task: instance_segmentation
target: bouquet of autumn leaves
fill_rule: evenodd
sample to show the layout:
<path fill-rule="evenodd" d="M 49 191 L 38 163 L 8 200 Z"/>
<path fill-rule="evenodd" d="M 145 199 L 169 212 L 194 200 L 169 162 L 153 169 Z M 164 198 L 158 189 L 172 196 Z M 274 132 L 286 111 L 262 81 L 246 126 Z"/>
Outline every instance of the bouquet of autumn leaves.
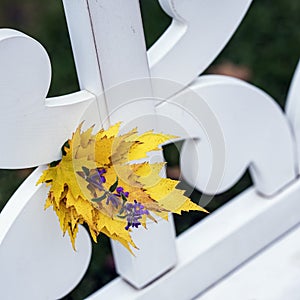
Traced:
<path fill-rule="evenodd" d="M 77 129 L 70 140 L 66 142 L 62 148 L 62 159 L 51 163 L 48 168 L 44 171 L 37 184 L 44 183 L 50 188 L 44 209 L 52 206 L 58 217 L 63 233 L 68 232 L 74 249 L 76 236 L 78 231 L 78 224 L 86 224 L 94 241 L 97 242 L 97 237 L 101 232 L 113 239 L 118 241 L 131 252 L 130 245 L 137 248 L 130 235 L 132 229 L 138 228 L 140 225 L 146 227 L 147 218 L 155 222 L 157 217 L 167 219 L 169 211 L 180 215 L 182 211 L 196 210 L 201 211 L 206 211 L 192 202 L 184 195 L 184 191 L 176 188 L 178 181 L 160 177 L 160 173 L 165 163 L 136 162 L 147 159 L 147 153 L 151 151 L 160 151 L 159 145 L 175 137 L 151 131 L 139 135 L 135 129 L 123 135 L 118 135 L 120 124 L 116 124 L 107 130 L 101 130 L 93 135 L 93 127 L 83 132 L 81 124 Z"/>

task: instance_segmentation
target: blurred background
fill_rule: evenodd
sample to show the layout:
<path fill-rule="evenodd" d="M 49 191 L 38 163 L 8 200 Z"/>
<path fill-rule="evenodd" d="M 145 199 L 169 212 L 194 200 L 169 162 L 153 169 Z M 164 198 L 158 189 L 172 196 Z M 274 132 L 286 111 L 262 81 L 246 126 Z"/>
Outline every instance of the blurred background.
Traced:
<path fill-rule="evenodd" d="M 269 93 L 279 104 L 283 108 L 291 79 L 300 55 L 300 1 L 294 0 L 254 0 L 248 13 L 237 31 L 229 43 L 212 65 L 204 73 L 229 75 L 248 81 Z M 0 0 L 0 28 L 7 27 L 19 30 L 38 40 L 47 50 L 52 62 L 52 81 L 49 96 L 55 96 L 77 91 L 78 87 L 73 59 L 61 1 L 56 1 L 36 0 Z M 102 286 L 116 276 L 108 239 L 102 235 L 93 247 L 92 262 L 85 277 L 74 291 L 62 299 L 82 299 Z M 149 48 L 159 37 L 169 25 L 171 20 L 161 9 L 156 0 L 140 0 L 141 4 L 147 47 Z M 32 170 L 0 170 L 0 210 L 2 210 L 9 198 L 25 178 L 30 174 Z M 217 196 L 205 207 L 212 212 L 251 184 L 251 180 L 247 172 L 235 187 L 225 193 Z M 180 178 L 180 169 L 178 165 L 181 143 L 174 145 L 169 145 L 164 148 L 164 152 L 168 165 L 168 176 L 172 178 Z M 176 228 L 178 234 L 206 216 L 200 213 L 190 213 L 175 218 Z M 191 196 L 192 200 L 198 203 L 201 196 L 201 192 L 193 191 Z M 191 191 L 183 180 L 181 186 Z"/>

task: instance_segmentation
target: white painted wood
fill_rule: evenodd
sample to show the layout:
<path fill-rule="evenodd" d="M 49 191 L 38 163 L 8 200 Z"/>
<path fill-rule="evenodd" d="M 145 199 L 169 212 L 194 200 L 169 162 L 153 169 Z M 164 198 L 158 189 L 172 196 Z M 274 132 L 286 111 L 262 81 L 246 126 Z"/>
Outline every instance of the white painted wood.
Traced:
<path fill-rule="evenodd" d="M 137 246 L 142 248 L 139 250 L 134 249 L 135 256 L 129 256 L 127 251 L 119 242 L 112 242 L 112 251 L 114 259 L 117 263 L 116 265 L 118 273 L 135 287 L 139 289 L 143 287 L 159 277 L 165 272 L 174 267 L 177 261 L 177 256 L 175 238 L 175 230 L 173 218 L 170 214 L 168 221 L 161 219 L 156 223 L 149 221 L 147 225 L 147 229 L 141 228 L 132 231 L 132 237 Z M 151 250 L 146 252 L 145 249 Z"/>
<path fill-rule="evenodd" d="M 84 228 L 80 227 L 76 242 L 77 252 L 73 250 L 68 236 L 63 237 L 57 218 L 50 209 L 44 211 L 44 205 L 47 195 L 48 189 L 41 185 L 35 186 L 38 179 L 41 175 L 43 168 L 40 167 L 26 180 L 12 197 L 2 211 L 0 217 L 0 259 L 1 299 L 13 300 L 18 299 L 57 299 L 62 297 L 72 290 L 79 282 L 86 271 L 90 260 L 91 252 L 91 244 L 89 236 Z"/>
<path fill-rule="evenodd" d="M 299 119 L 300 111 L 300 62 L 298 62 L 298 64 L 294 74 L 288 94 L 287 98 L 286 107 L 286 113 L 291 125 L 293 132 L 295 140 L 296 148 L 296 152 L 298 165 L 298 169 L 297 171 L 299 175 L 300 169 L 299 171 L 300 161 L 300 117 Z"/>
<path fill-rule="evenodd" d="M 197 138 L 196 142 L 190 139 L 184 143 L 181 153 L 181 171 L 184 178 L 191 185 L 209 194 L 224 192 L 235 184 L 249 167 L 256 190 L 264 195 L 270 196 L 276 193 L 296 178 L 296 163 L 293 137 L 286 117 L 273 99 L 261 90 L 243 81 L 225 76 L 210 75 L 200 77 L 186 90 L 157 107 L 158 113 L 170 119 L 174 118 L 178 124 L 184 124 L 184 129 L 188 132 L 190 137 Z M 179 132 L 179 128 L 168 124 L 164 131 L 174 133 Z M 190 121 L 188 115 L 194 116 Z"/>
<path fill-rule="evenodd" d="M 137 0 L 125 2 L 121 0 L 114 1 L 106 0 L 97 1 L 93 0 L 64 0 L 64 6 L 66 13 L 67 21 L 71 35 L 71 39 L 79 80 L 84 88 L 96 94 L 102 124 L 106 126 L 113 123 L 123 121 L 123 130 L 137 127 L 140 132 L 156 128 L 154 104 L 150 78 L 142 23 L 139 4 Z M 116 243 L 112 243 L 117 272 L 138 288 L 147 284 L 174 266 L 176 262 L 176 250 L 174 246 L 174 226 L 171 222 L 157 224 L 141 234 L 133 233 L 138 236 L 137 242 L 140 249 L 136 254 L 135 259 L 125 250 Z M 99 70 L 91 72 L 100 79 L 97 83 L 87 71 L 85 52 L 82 46 L 83 40 L 86 44 L 88 57 L 92 58 L 94 65 Z M 160 252 L 154 252 L 149 246 L 149 240 L 153 247 L 160 248 Z M 164 253 L 169 253 L 168 259 L 165 258 Z M 163 240 L 169 240 L 169 243 L 164 243 Z M 155 258 L 156 264 L 151 263 Z M 95 65 L 95 56 L 97 61 Z"/>
<path fill-rule="evenodd" d="M 149 99 L 152 95 L 142 23 L 138 1 L 125 2 L 120 0 L 116 1 L 74 0 L 63 0 L 79 80 L 81 87 L 97 95 L 97 100 L 102 122 L 107 124 L 122 121 L 126 124 L 131 123 L 133 128 L 137 126 L 142 130 L 147 130 L 156 126 L 153 121 L 154 105 L 152 100 L 144 100 L 144 98 Z M 143 118 L 146 114 L 150 114 L 149 120 L 146 124 Z"/>
<path fill-rule="evenodd" d="M 100 68 L 99 69 L 98 52 L 95 43 L 95 39 L 92 26 L 89 5 L 87 0 L 63 0 L 64 9 L 70 37 L 77 74 L 80 87 L 82 90 L 86 90 L 94 94 L 97 100 L 97 106 L 93 108 L 99 116 L 99 126 L 102 126 L 107 117 L 107 112 L 105 100 L 101 95 L 103 95 L 103 87 Z"/>
<path fill-rule="evenodd" d="M 286 108 L 286 113 L 292 123 L 292 124 L 296 123 L 298 117 L 299 107 L 299 102 L 300 76 L 300 61 L 299 61 L 296 67 L 287 96 L 287 100 L 285 110 Z"/>
<path fill-rule="evenodd" d="M 215 0 L 158 0 L 165 12 L 173 18 L 173 22 L 167 30 L 151 48 L 148 52 L 149 62 L 152 77 L 174 81 L 181 84 L 181 89 L 191 82 L 211 64 L 227 43 L 237 28 L 248 9 L 252 1 L 250 0 L 229 0 L 225 1 Z M 179 89 L 168 92 L 175 93 Z M 170 95 L 166 94 L 166 97 Z"/>
<path fill-rule="evenodd" d="M 22 168 L 40 165 L 56 160 L 60 157 L 60 149 L 62 145 L 78 125 L 82 115 L 94 98 L 92 94 L 85 92 L 77 93 L 72 96 L 63 96 L 58 98 L 46 100 L 51 76 L 51 68 L 48 56 L 45 50 L 38 42 L 24 34 L 10 29 L 0 29 L 0 36 L 0 115 L 0 135 L 3 142 L 0 151 L 0 168 Z"/>
<path fill-rule="evenodd" d="M 121 121 L 134 127 L 138 127 L 141 132 L 155 127 L 155 123 L 153 119 L 154 111 L 154 105 L 153 100 L 144 100 L 152 96 L 151 83 L 149 77 L 149 71 L 141 15 L 139 4 L 138 0 L 127 1 L 119 0 L 112 1 L 106 0 L 98 1 L 92 0 L 88 0 L 88 4 L 90 13 L 98 59 L 103 85 L 105 91 L 104 95 L 107 109 L 107 117 L 112 124 Z M 151 115 L 147 123 L 145 116 L 149 114 Z"/>
<path fill-rule="evenodd" d="M 48 56 L 43 47 L 35 40 L 20 32 L 9 29 L 0 29 L 0 93 L 2 101 L 0 103 L 0 135 L 4 142 L 0 151 L 0 167 L 5 168 L 18 168 L 29 167 L 51 162 L 60 158 L 61 154 L 60 149 L 62 145 L 70 136 L 82 119 L 88 119 L 85 125 L 90 126 L 97 120 L 98 114 L 86 110 L 93 106 L 95 96 L 88 92 L 82 91 L 69 95 L 46 99 L 51 77 L 51 68 Z M 53 299 L 60 298 L 68 293 L 78 284 L 85 272 L 90 261 L 91 247 L 89 235 L 81 228 L 77 240 L 77 252 L 73 251 L 68 237 L 63 238 L 56 215 L 50 210 L 44 212 L 43 208 L 48 190 L 44 186 L 34 187 L 41 173 L 41 167 L 29 177 L 8 202 L 2 211 L 0 217 L 0 259 L 1 297 L 7 299 L 17 299 L 21 298 L 32 299 Z M 19 288 L 13 289 L 14 284 Z"/>
<path fill-rule="evenodd" d="M 287 188 L 286 184 L 295 179 L 297 166 L 295 159 L 292 136 L 285 117 L 269 96 L 245 83 L 225 77 L 201 77 L 187 90 L 183 89 L 208 66 L 228 41 L 251 3 L 251 0 L 235 1 L 160 0 L 162 6 L 174 19 L 172 25 L 149 52 L 151 76 L 160 78 L 150 82 L 148 66 L 138 1 L 80 0 L 63 0 L 80 84 L 82 92 L 46 100 L 51 76 L 51 67 L 46 51 L 39 43 L 23 34 L 12 30 L 0 30 L 0 97 L 8 101 L 0 101 L 0 136 L 6 142 L 0 153 L 0 167 L 17 168 L 37 165 L 58 159 L 61 146 L 82 119 L 87 127 L 95 122 L 97 127 L 122 120 L 125 128 L 138 126 L 140 130 L 159 129 L 187 138 L 196 138 L 187 142 L 183 149 L 183 173 L 190 183 L 211 193 L 227 190 L 242 174 L 246 167 L 250 166 L 257 191 L 272 196 L 272 202 L 250 189 L 202 222 L 180 236 L 177 240 L 179 263 L 175 268 L 139 292 L 119 278 L 94 295 L 90 299 L 189 299 L 211 285 L 298 222 L 300 182 L 296 181 Z M 61 237 L 57 219 L 51 211 L 42 212 L 46 191 L 43 186 L 33 187 L 42 169 L 38 169 L 21 187 L 5 207 L 0 217 L 0 272 L 5 298 L 51 299 L 62 297 L 76 285 L 86 270 L 90 257 L 90 242 L 85 231 L 81 231 L 77 242 L 78 252 L 74 253 L 68 240 Z M 118 271 L 131 274 L 123 276 L 140 288 L 174 265 L 152 255 L 154 247 L 165 256 L 174 257 L 174 246 L 162 250 L 168 243 L 161 243 L 165 238 L 157 237 L 145 243 L 143 259 L 133 262 L 129 253 L 126 261 L 121 254 L 121 261 L 117 263 Z M 156 102 L 182 90 L 176 97 L 162 104 Z M 216 183 L 221 185 L 206 186 L 211 175 L 215 175 Z M 158 272 L 152 272 L 153 259 L 157 260 Z M 152 83 L 158 98 L 152 99 Z M 12 283 L 18 285 L 18 290 L 11 291 Z M 298 87 L 296 74 L 294 86 Z M 207 118 L 202 111 L 209 112 Z"/>
<path fill-rule="evenodd" d="M 3 141 L 0 153 L 0 167 L 5 168 L 19 168 L 30 167 L 50 162 L 61 157 L 61 147 L 82 120 L 86 120 L 84 126 L 90 126 L 95 122 L 99 123 L 97 110 L 93 109 L 95 102 L 95 96 L 87 91 L 82 91 L 68 95 L 46 99 L 51 77 L 51 68 L 48 56 L 44 49 L 38 42 L 24 34 L 11 29 L 0 29 L 0 93 L 2 101 L 0 103 L 0 134 Z M 0 276 L 2 284 L 1 295 L 6 299 L 15 299 L 22 298 L 31 299 L 60 298 L 72 290 L 80 281 L 86 270 L 90 259 L 91 245 L 88 234 L 81 228 L 77 243 L 78 251 L 74 253 L 68 237 L 63 239 L 57 218 L 51 210 L 44 212 L 43 208 L 47 193 L 44 186 L 34 187 L 41 173 L 39 168 L 18 190 L 9 201 L 1 213 L 0 218 L 0 251 L 1 267 Z M 12 289 L 13 284 L 17 285 L 18 289 Z"/>
<path fill-rule="evenodd" d="M 242 300 L 284 300 L 282 299 L 298 300 L 300 293 L 300 228 L 299 226 L 285 235 L 270 246 L 261 253 L 239 268 L 219 283 L 202 295 L 196 298 L 198 300 L 214 300 L 219 299 Z"/>
<path fill-rule="evenodd" d="M 298 211 L 300 207 L 299 195 L 300 191 L 300 180 L 298 180 L 270 199 L 257 194 L 254 188 L 250 188 L 213 213 L 202 221 L 186 231 L 177 238 L 178 263 L 175 268 L 145 288 L 139 291 L 133 288 L 119 277 L 86 299 L 92 300 L 103 299 L 146 300 L 159 299 L 189 300 L 198 295 L 216 282 L 278 237 L 300 222 Z"/>

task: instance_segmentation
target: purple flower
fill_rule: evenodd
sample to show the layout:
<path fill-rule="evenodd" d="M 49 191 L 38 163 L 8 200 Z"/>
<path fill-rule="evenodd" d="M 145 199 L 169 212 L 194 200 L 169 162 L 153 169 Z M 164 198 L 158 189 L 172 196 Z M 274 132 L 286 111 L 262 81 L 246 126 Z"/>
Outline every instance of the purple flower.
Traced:
<path fill-rule="evenodd" d="M 108 204 L 110 203 L 117 208 L 120 205 L 120 201 L 117 195 L 113 194 L 109 194 L 107 198 L 106 205 L 110 205 Z"/>
<path fill-rule="evenodd" d="M 100 177 L 98 173 L 94 173 L 94 174 L 86 178 L 86 181 L 90 183 L 93 187 L 98 189 L 100 190 L 104 190 L 103 185 L 102 185 L 105 181 Z"/>
<path fill-rule="evenodd" d="M 106 204 L 109 205 L 109 203 L 110 203 L 117 208 L 121 203 L 120 198 L 127 197 L 129 196 L 129 194 L 128 192 L 124 192 L 124 188 L 122 187 L 117 187 L 115 191 L 117 192 L 115 193 L 109 193 L 107 199 Z M 122 196 L 123 194 L 123 197 Z M 124 202 L 124 199 L 123 200 Z M 123 208 L 123 205 L 122 206 Z M 124 208 L 123 209 L 124 211 Z"/>
<path fill-rule="evenodd" d="M 135 200 L 134 199 L 134 203 L 128 203 L 125 205 L 125 209 L 126 213 L 127 224 L 125 228 L 127 230 L 129 230 L 130 227 L 137 228 L 141 224 L 139 220 L 141 219 L 143 215 L 147 215 L 149 214 L 148 210 L 144 209 L 144 206 L 140 203 L 139 203 Z"/>
<path fill-rule="evenodd" d="M 97 171 L 101 182 L 104 183 L 106 182 L 106 178 L 102 175 L 105 174 L 106 172 L 106 170 L 104 168 L 100 169 L 98 167 Z"/>
<path fill-rule="evenodd" d="M 105 191 L 105 188 L 103 187 L 103 183 L 107 182 L 106 181 L 105 177 L 102 175 L 106 173 L 106 170 L 102 168 L 103 169 L 96 169 L 92 170 L 92 172 L 86 168 L 83 167 L 83 172 L 78 172 L 78 174 L 86 180 L 89 184 L 88 188 L 92 191 L 95 196 L 97 195 L 95 191 L 96 190 Z"/>
<path fill-rule="evenodd" d="M 129 192 L 124 192 L 124 188 L 120 186 L 119 187 L 118 186 L 116 190 L 117 194 L 116 195 L 120 197 L 122 197 L 122 195 L 127 198 L 128 198 L 129 194 Z"/>
<path fill-rule="evenodd" d="M 97 173 L 95 173 L 91 176 L 87 177 L 87 179 L 86 180 L 97 188 L 101 190 L 103 190 L 103 188 L 102 184 L 106 182 L 106 180 L 104 176 L 102 175 L 106 173 L 106 170 L 104 169 L 97 169 Z"/>

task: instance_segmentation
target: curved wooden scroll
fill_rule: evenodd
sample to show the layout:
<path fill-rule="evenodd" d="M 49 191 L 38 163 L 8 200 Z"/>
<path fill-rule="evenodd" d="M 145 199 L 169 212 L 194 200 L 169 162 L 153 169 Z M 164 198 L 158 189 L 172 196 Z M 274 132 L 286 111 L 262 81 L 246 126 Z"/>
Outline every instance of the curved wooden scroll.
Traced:
<path fill-rule="evenodd" d="M 230 39 L 237 28 L 248 9 L 252 1 L 250 0 L 228 0 L 224 1 L 216 0 L 158 0 L 165 12 L 173 18 L 173 22 L 164 34 L 160 38 L 150 49 L 148 53 L 149 64 L 152 77 L 165 79 L 181 84 L 183 88 L 190 83 L 210 65 Z M 172 90 L 172 94 L 179 90 Z"/>

